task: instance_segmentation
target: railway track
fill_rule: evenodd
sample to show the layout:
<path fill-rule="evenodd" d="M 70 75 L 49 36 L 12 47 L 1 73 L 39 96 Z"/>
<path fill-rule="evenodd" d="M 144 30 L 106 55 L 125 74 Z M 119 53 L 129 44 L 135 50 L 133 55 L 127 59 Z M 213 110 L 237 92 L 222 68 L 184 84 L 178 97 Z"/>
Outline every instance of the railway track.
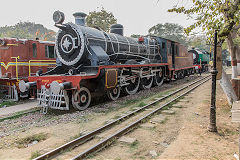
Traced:
<path fill-rule="evenodd" d="M 144 122 L 152 116 L 164 109 L 185 95 L 193 90 L 207 81 L 212 78 L 210 76 L 206 76 L 185 86 L 165 96 L 160 97 L 148 104 L 109 123 L 89 133 L 71 141 L 61 146 L 38 157 L 34 160 L 53 159 L 51 158 L 64 159 L 69 159 L 69 157 L 73 157 L 74 160 L 86 158 L 87 156 L 100 150 L 108 146 L 122 135 L 127 133 L 135 128 L 140 124 Z M 103 140 L 98 138 L 97 135 L 101 135 L 105 138 Z"/>

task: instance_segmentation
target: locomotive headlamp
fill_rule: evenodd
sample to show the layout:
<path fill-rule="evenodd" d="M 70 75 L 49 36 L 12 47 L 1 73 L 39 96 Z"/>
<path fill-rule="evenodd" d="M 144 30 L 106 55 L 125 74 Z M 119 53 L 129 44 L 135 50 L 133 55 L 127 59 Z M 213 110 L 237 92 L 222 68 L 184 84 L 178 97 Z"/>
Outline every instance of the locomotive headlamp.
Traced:
<path fill-rule="evenodd" d="M 64 13 L 60 11 L 55 11 L 53 14 L 53 19 L 56 25 L 57 24 L 62 24 L 65 19 Z"/>

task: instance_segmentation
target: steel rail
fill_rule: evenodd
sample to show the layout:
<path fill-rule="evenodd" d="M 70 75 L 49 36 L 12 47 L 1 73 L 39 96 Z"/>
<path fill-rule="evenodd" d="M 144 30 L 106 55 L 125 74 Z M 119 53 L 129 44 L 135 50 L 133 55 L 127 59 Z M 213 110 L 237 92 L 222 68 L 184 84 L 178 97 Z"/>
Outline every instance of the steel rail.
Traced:
<path fill-rule="evenodd" d="M 116 132 L 107 138 L 103 140 L 97 144 L 86 150 L 73 158 L 72 160 L 77 160 L 85 158 L 90 154 L 94 153 L 108 146 L 118 138 L 122 135 L 125 134 L 133 129 L 143 122 L 143 121 L 147 119 L 156 113 L 160 111 L 165 107 L 175 101 L 193 90 L 207 81 L 212 78 L 207 78 L 207 79 L 197 85 L 180 95 L 168 102 L 158 108 L 147 114 L 141 118 L 134 122 L 122 129 Z"/>
<path fill-rule="evenodd" d="M 113 121 L 101 127 L 94 130 L 87 134 L 73 140 L 63 145 L 40 156 L 35 158 L 34 160 L 43 160 L 49 158 L 50 158 L 67 149 L 76 147 L 76 146 L 80 145 L 93 138 L 98 134 L 107 129 L 119 123 L 119 121 L 123 121 L 133 116 L 137 113 L 142 111 L 153 105 L 154 105 L 159 102 L 189 87 L 200 81 L 209 77 L 210 76 L 207 76 L 188 84 L 181 88 L 171 93 L 156 100 L 138 109 Z"/>

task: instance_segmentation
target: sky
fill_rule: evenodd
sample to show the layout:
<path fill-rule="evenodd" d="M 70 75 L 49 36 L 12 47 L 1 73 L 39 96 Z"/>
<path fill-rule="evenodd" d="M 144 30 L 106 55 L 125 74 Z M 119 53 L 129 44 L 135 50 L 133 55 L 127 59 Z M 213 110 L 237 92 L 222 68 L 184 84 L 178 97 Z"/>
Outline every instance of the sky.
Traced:
<path fill-rule="evenodd" d="M 46 27 L 55 31 L 57 30 L 52 19 L 52 15 L 54 11 L 58 10 L 62 11 L 65 15 L 65 22 L 74 22 L 74 17 L 71 15 L 76 12 L 84 12 L 87 14 L 90 12 L 95 10 L 100 11 L 102 7 L 113 14 L 118 21 L 118 23 L 124 25 L 124 33 L 127 37 L 133 34 L 139 34 L 144 35 L 148 33 L 148 29 L 155 25 L 159 23 L 176 23 L 186 27 L 192 24 L 193 20 L 188 19 L 185 15 L 167 12 L 167 10 L 172 8 L 175 5 L 191 5 L 191 0 L 10 0 L 2 0 L 1 3 L 0 26 L 13 25 L 21 21 L 26 21 L 38 23 L 42 24 Z"/>

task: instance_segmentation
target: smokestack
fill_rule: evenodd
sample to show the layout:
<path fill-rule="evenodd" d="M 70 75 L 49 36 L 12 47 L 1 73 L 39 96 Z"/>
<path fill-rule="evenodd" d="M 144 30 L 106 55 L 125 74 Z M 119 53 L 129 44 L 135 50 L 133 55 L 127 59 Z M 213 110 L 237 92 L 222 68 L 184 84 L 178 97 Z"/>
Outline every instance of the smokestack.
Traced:
<path fill-rule="evenodd" d="M 77 12 L 72 15 L 75 17 L 75 24 L 83 26 L 85 26 L 85 22 L 86 24 L 85 20 L 86 22 L 85 17 L 88 15 L 82 12 Z"/>

